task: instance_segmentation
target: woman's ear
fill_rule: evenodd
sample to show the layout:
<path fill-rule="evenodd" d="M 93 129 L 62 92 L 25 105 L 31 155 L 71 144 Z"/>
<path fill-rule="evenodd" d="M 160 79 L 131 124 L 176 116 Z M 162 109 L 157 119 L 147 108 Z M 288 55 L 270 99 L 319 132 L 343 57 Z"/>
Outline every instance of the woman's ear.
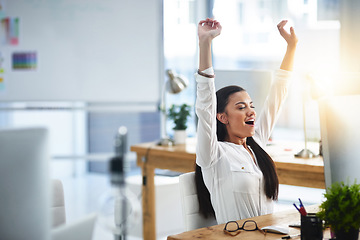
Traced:
<path fill-rule="evenodd" d="M 226 114 L 224 113 L 217 113 L 217 115 L 216 116 L 219 121 L 224 124 L 228 124 L 228 120 Z"/>

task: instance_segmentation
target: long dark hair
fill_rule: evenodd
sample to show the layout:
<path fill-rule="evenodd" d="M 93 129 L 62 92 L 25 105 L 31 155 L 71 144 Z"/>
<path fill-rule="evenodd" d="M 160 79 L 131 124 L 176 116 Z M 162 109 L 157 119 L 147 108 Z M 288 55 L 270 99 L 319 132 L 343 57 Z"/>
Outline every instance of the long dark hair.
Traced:
<path fill-rule="evenodd" d="M 278 191 L 279 183 L 274 162 L 270 156 L 256 143 L 252 137 L 247 137 L 246 144 L 250 146 L 254 152 L 256 156 L 259 168 L 262 172 L 264 179 L 264 187 L 266 196 L 270 199 L 277 200 L 278 198 Z M 196 164 L 195 174 L 195 178 L 199 205 L 199 210 L 201 214 L 205 217 L 215 216 L 214 210 L 212 206 L 210 198 L 210 194 L 204 183 L 201 168 Z M 217 104 L 217 113 L 222 113 L 224 112 L 229 100 L 229 97 L 234 93 L 238 92 L 245 91 L 244 89 L 238 86 L 228 86 L 221 89 L 216 92 Z M 226 126 L 217 119 L 217 141 L 225 141 L 227 134 Z"/>

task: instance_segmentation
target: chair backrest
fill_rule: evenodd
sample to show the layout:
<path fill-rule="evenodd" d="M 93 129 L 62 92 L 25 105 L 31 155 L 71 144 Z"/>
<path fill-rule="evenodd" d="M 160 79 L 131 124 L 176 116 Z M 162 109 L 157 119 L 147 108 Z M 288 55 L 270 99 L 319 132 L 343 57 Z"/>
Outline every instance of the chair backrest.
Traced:
<path fill-rule="evenodd" d="M 52 202 L 51 206 L 52 222 L 52 227 L 56 227 L 58 226 L 66 223 L 65 203 L 64 198 L 64 193 L 63 186 L 61 181 L 57 179 L 53 179 L 52 182 Z"/>
<path fill-rule="evenodd" d="M 200 214 L 199 210 L 199 206 L 195 182 L 195 172 L 191 172 L 189 173 L 185 173 L 179 176 L 179 183 L 181 200 L 182 208 L 185 230 L 188 231 L 209 226 L 217 225 L 217 220 L 213 217 L 205 218 Z"/>

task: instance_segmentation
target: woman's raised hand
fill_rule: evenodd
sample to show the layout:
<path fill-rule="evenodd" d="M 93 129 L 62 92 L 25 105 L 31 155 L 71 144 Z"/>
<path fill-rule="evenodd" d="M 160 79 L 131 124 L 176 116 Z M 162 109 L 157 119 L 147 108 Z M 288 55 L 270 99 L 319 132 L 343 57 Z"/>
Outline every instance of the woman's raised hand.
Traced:
<path fill-rule="evenodd" d="M 281 64 L 280 69 L 286 70 L 288 71 L 292 71 L 294 63 L 294 58 L 296 47 L 298 40 L 298 39 L 293 28 L 294 27 L 290 27 L 290 33 L 285 30 L 284 27 L 288 21 L 286 20 L 282 20 L 277 26 L 281 36 L 284 38 L 288 45 L 287 48 L 285 55 Z"/>
<path fill-rule="evenodd" d="M 212 66 L 211 47 L 211 43 L 213 39 L 221 33 L 222 28 L 220 24 L 220 23 L 215 20 L 207 18 L 206 20 L 203 20 L 199 22 L 198 26 L 199 48 L 199 70 L 202 71 Z"/>
<path fill-rule="evenodd" d="M 198 33 L 199 41 L 206 41 L 206 40 L 210 41 L 216 37 L 216 36 L 220 35 L 222 28 L 221 24 L 218 21 L 208 18 L 205 20 L 201 20 L 198 25 Z"/>
<path fill-rule="evenodd" d="M 290 27 L 290 33 L 285 30 L 284 27 L 288 21 L 287 20 L 283 20 L 277 25 L 278 31 L 279 29 L 280 34 L 285 40 L 287 42 L 288 46 L 292 47 L 296 47 L 298 40 L 297 36 L 296 35 L 293 27 Z"/>

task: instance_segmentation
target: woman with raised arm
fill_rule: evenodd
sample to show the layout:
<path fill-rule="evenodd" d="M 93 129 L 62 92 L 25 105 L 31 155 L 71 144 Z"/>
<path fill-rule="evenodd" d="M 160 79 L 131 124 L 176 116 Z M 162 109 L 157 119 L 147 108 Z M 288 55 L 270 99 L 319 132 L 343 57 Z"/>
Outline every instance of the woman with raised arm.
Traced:
<path fill-rule="evenodd" d="M 227 86 L 215 92 L 215 75 L 212 65 L 211 46 L 212 40 L 220 34 L 222 27 L 218 21 L 209 18 L 198 23 L 199 51 L 199 68 L 196 75 L 197 87 L 196 113 L 199 119 L 198 123 L 196 159 L 197 166 L 195 175 L 199 201 L 200 209 L 204 216 L 215 215 L 218 224 L 224 223 L 231 220 L 237 220 L 267 214 L 273 212 L 273 201 L 277 200 L 279 183 L 274 163 L 270 156 L 263 150 L 269 138 L 286 96 L 292 69 L 294 56 L 298 40 L 292 27 L 290 29 L 290 33 L 284 30 L 286 20 L 280 22 L 277 26 L 280 33 L 287 43 L 287 50 L 280 67 L 276 72 L 270 92 L 264 105 L 262 113 L 257 117 L 252 100 L 247 92 L 239 86 Z"/>

